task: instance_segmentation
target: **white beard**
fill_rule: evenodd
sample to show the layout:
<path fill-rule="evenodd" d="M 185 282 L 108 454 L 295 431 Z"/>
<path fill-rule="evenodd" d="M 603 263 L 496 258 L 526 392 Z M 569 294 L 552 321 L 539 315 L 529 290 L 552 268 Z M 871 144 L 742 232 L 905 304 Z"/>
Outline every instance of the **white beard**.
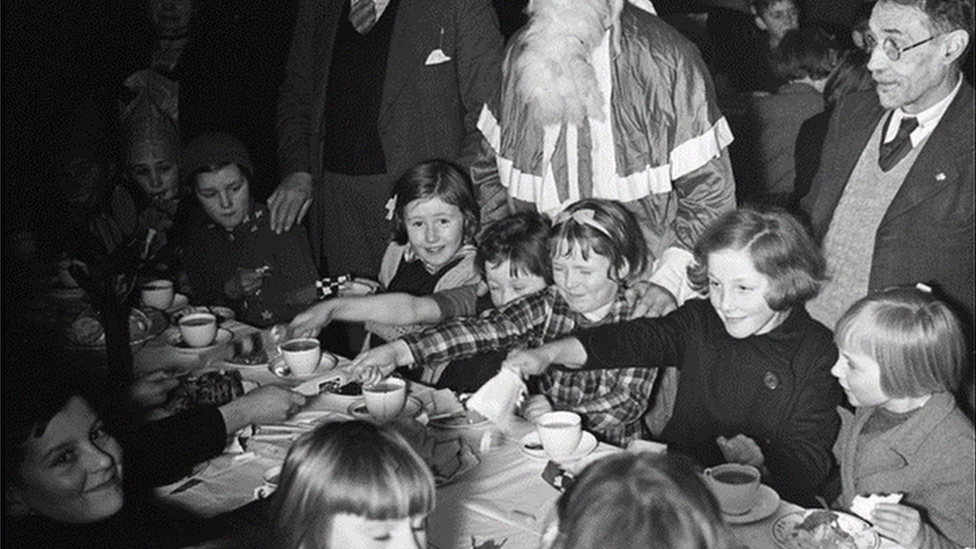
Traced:
<path fill-rule="evenodd" d="M 624 0 L 530 0 L 527 10 L 530 20 L 522 38 L 522 48 L 512 67 L 516 80 L 519 99 L 527 104 L 533 120 L 542 126 L 558 123 L 580 124 L 587 117 L 605 121 L 604 102 L 591 61 L 592 52 L 601 41 L 609 25 L 617 25 Z"/>

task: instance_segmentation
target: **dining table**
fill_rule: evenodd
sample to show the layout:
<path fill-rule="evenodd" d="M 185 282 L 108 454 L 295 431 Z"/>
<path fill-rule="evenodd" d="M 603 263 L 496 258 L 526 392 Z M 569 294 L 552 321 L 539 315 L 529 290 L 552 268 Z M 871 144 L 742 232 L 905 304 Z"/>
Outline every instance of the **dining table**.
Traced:
<path fill-rule="evenodd" d="M 523 439 L 536 428 L 528 422 L 516 417 L 503 433 L 488 421 L 457 427 L 438 426 L 437 418 L 461 410 L 460 398 L 451 391 L 411 382 L 408 393 L 421 404 L 415 414 L 393 422 L 432 467 L 437 481 L 435 509 L 428 518 L 427 539 L 431 549 L 537 549 L 553 518 L 560 491 L 542 477 L 550 460 L 528 450 Z M 284 461 L 290 443 L 301 434 L 327 422 L 360 419 L 355 412 L 356 397 L 326 393 L 310 398 L 299 413 L 279 425 L 252 426 L 231 439 L 223 454 L 198 467 L 193 475 L 157 489 L 158 498 L 205 517 L 231 512 L 268 496 L 275 489 L 268 479 Z M 197 353 L 176 348 L 165 331 L 137 351 L 134 362 L 137 374 L 164 368 L 239 368 L 243 379 L 254 386 L 270 383 L 294 387 L 303 380 L 282 378 L 265 367 L 241 367 L 228 362 L 230 348 Z M 780 518 L 804 508 L 782 500 L 768 516 L 750 522 L 728 517 L 734 548 L 783 549 L 773 537 L 773 527 Z M 560 470 L 574 476 L 591 462 L 616 452 L 631 451 L 600 442 L 587 454 L 558 464 Z M 258 330 L 234 319 L 221 324 L 238 338 Z M 882 537 L 879 546 L 858 549 L 897 549 L 897 545 Z M 340 357 L 337 368 L 342 369 L 350 361 Z M 653 451 L 665 451 L 663 445 L 655 445 Z"/>

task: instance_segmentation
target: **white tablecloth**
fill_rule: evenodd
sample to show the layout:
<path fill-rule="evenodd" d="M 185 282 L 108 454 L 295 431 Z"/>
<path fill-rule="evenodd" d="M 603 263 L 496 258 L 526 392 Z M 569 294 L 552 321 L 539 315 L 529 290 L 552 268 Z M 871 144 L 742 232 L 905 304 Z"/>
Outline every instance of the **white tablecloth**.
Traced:
<path fill-rule="evenodd" d="M 437 489 L 437 506 L 428 521 L 428 544 L 433 549 L 537 549 L 559 493 L 540 476 L 547 463 L 523 454 L 518 443 L 519 437 L 533 429 L 527 422 L 519 422 L 508 436 L 495 436 L 490 447 L 480 448 L 485 428 L 442 432 L 436 436 L 460 435 L 477 452 L 479 464 Z M 208 517 L 233 510 L 255 500 L 255 490 L 264 485 L 263 476 L 268 469 L 281 465 L 287 445 L 286 439 L 278 447 L 280 451 L 245 452 L 238 446 L 232 445 L 227 453 L 212 460 L 195 476 L 161 488 L 157 492 L 161 498 Z M 178 366 L 189 369 L 205 365 L 194 354 L 176 350 L 162 336 L 146 344 L 136 356 L 136 371 L 142 373 L 169 366 Z M 767 518 L 750 524 L 730 526 L 736 544 L 751 549 L 779 549 L 772 537 L 771 528 L 777 518 L 802 508 L 783 501 L 776 512 Z M 323 395 L 309 402 L 304 415 L 311 423 L 352 419 L 347 413 L 349 398 Z M 242 369 L 243 378 L 260 383 L 296 384 L 279 378 L 265 369 Z M 587 462 L 623 450 L 601 443 L 594 452 L 582 460 L 565 466 L 572 472 L 578 472 Z M 428 387 L 414 386 L 411 392 L 422 399 L 430 413 L 436 413 L 433 397 L 434 391 Z M 229 321 L 223 325 L 238 336 L 256 329 L 239 322 Z M 883 539 L 880 549 L 897 549 L 897 545 Z M 210 365 L 222 365 L 219 360 Z"/>

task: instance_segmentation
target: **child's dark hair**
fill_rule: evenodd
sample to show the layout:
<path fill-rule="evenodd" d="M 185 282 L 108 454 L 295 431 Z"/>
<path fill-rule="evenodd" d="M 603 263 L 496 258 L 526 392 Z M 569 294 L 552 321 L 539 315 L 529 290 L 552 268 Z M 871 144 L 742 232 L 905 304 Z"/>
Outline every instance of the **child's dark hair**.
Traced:
<path fill-rule="evenodd" d="M 773 53 L 770 59 L 773 70 L 777 77 L 789 81 L 793 81 L 808 78 L 815 80 L 827 79 L 838 64 L 840 47 L 837 41 L 820 27 L 815 26 L 787 31 L 777 48 Z"/>
<path fill-rule="evenodd" d="M 717 501 L 687 458 L 675 455 L 624 452 L 604 458 L 588 466 L 557 503 L 558 527 L 552 549 L 629 549 L 637 547 L 652 547 L 664 549 L 724 549 L 729 546 L 728 533 L 723 523 Z"/>
<path fill-rule="evenodd" d="M 644 235 L 634 214 L 621 203 L 613 200 L 588 198 L 572 204 L 556 217 L 550 239 L 550 254 L 553 258 L 569 255 L 578 247 L 583 258 L 588 259 L 590 251 L 610 259 L 609 278 L 625 287 L 639 279 L 648 266 L 648 249 Z"/>
<path fill-rule="evenodd" d="M 42 437 L 51 420 L 63 410 L 74 397 L 83 398 L 94 410 L 101 404 L 100 394 L 105 392 L 102 383 L 94 379 L 92 373 L 79 366 L 66 352 L 50 344 L 19 347 L 15 352 L 19 366 L 4 373 L 2 397 L 4 405 L 2 454 L 4 491 L 20 483 L 20 471 L 25 459 L 25 445 L 32 438 Z"/>
<path fill-rule="evenodd" d="M 444 160 L 430 160 L 421 163 L 406 172 L 394 185 L 391 196 L 393 203 L 393 227 L 392 238 L 397 244 L 404 245 L 409 242 L 404 217 L 405 207 L 415 200 L 439 197 L 443 202 L 458 207 L 464 217 L 464 244 L 474 244 L 479 228 L 479 218 L 480 212 L 469 177 L 457 166 Z"/>
<path fill-rule="evenodd" d="M 552 283 L 551 259 L 549 251 L 550 221 L 544 216 L 534 211 L 516 213 L 496 221 L 485 228 L 477 239 L 479 243 L 475 259 L 476 267 L 484 277 L 485 271 L 485 264 L 496 265 L 508 260 L 512 275 L 523 274 L 536 275 L 542 277 L 548 285 Z"/>
<path fill-rule="evenodd" d="M 784 311 L 801 304 L 816 296 L 826 279 L 826 260 L 806 230 L 798 220 L 781 209 L 773 208 L 761 212 L 752 208 L 741 208 L 725 214 L 708 226 L 696 244 L 694 250 L 695 261 L 688 267 L 689 284 L 697 291 L 708 294 L 708 254 L 725 250 L 747 250 L 756 270 L 769 278 L 771 283 L 765 299 L 770 308 L 775 311 Z"/>
<path fill-rule="evenodd" d="M 835 332 L 835 342 L 840 350 L 870 356 L 879 365 L 881 387 L 888 396 L 894 398 L 918 397 L 933 393 L 958 390 L 966 365 L 966 341 L 960 322 L 945 303 L 928 291 L 912 287 L 896 287 L 870 294 L 856 302 L 839 319 Z"/>

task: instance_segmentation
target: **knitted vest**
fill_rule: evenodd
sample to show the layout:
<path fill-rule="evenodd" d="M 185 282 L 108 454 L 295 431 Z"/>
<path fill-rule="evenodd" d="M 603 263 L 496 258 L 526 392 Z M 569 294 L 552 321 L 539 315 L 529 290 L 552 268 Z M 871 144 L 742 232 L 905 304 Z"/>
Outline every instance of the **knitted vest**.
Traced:
<path fill-rule="evenodd" d="M 833 216 L 823 243 L 823 247 L 831 279 L 818 296 L 807 304 L 808 311 L 813 318 L 832 329 L 845 310 L 867 293 L 877 230 L 885 214 L 927 139 L 915 146 L 902 160 L 887 172 L 881 170 L 878 160 L 885 115 L 881 119 L 853 170 Z"/>

